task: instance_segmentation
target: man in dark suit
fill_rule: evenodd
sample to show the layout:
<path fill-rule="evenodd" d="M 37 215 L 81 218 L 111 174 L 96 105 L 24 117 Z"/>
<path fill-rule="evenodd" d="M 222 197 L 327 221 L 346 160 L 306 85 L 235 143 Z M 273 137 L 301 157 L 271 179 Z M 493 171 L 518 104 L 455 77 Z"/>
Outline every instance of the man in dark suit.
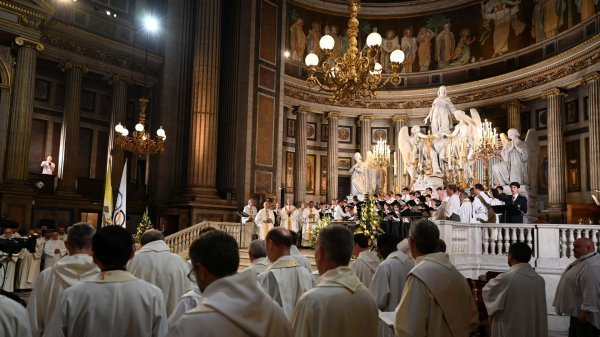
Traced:
<path fill-rule="evenodd" d="M 512 182 L 510 185 L 512 196 L 506 198 L 507 212 L 507 223 L 523 223 L 523 217 L 526 212 L 527 214 L 527 198 L 518 194 L 520 186 L 519 182 Z"/>

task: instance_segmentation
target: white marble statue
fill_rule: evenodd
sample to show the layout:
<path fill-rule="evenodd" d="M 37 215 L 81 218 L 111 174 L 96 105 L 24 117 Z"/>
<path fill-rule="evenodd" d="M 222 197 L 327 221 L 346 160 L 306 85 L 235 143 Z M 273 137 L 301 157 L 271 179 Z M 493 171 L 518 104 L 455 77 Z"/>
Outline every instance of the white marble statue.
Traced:
<path fill-rule="evenodd" d="M 420 126 L 416 125 L 411 128 L 410 135 L 409 133 L 409 129 L 406 125 L 400 129 L 398 136 L 398 147 L 402 157 L 403 166 L 401 169 L 400 174 L 407 173 L 412 179 L 416 178 L 417 171 L 415 172 L 414 162 L 416 159 L 418 163 L 422 163 L 424 154 L 422 150 L 424 146 L 422 140 L 427 138 L 427 136 L 421 132 Z"/>
<path fill-rule="evenodd" d="M 520 134 L 517 129 L 512 128 L 507 131 L 508 141 L 503 139 L 504 146 L 500 153 L 503 161 L 494 165 L 493 168 L 493 174 L 496 183 L 503 186 L 508 185 L 512 182 L 517 182 L 523 185 L 529 185 L 529 175 L 528 164 L 530 156 L 530 152 L 527 144 L 519 139 Z"/>
<path fill-rule="evenodd" d="M 354 155 L 355 165 L 350 169 L 351 177 L 351 195 L 361 195 L 366 193 L 368 184 L 368 164 L 362 160 L 362 156 L 358 151 Z"/>
<path fill-rule="evenodd" d="M 379 167 L 375 164 L 374 160 L 374 156 L 372 151 L 367 151 L 367 157 L 365 163 L 366 168 L 367 166 L 366 174 L 366 178 L 365 193 L 371 194 L 375 192 L 380 184 L 381 180 L 379 176 Z"/>
<path fill-rule="evenodd" d="M 451 114 L 456 110 L 450 99 L 447 95 L 447 90 L 445 86 L 441 86 L 438 90 L 438 97 L 434 101 L 429 113 L 424 120 L 426 124 L 430 120 L 431 129 L 431 133 L 435 135 L 439 133 L 449 133 L 452 122 L 452 118 Z"/>
<path fill-rule="evenodd" d="M 467 177 L 472 177 L 473 173 L 472 167 L 473 161 L 472 161 L 475 150 L 479 147 L 481 140 L 481 132 L 482 124 L 480 116 L 476 109 L 470 109 L 471 116 L 468 116 L 464 111 L 460 110 L 454 111 L 454 116 L 458 123 L 451 134 L 446 136 L 450 139 L 450 144 L 448 144 L 447 149 L 448 154 L 447 157 L 452 156 L 457 159 L 457 163 L 460 168 L 464 169 Z"/>

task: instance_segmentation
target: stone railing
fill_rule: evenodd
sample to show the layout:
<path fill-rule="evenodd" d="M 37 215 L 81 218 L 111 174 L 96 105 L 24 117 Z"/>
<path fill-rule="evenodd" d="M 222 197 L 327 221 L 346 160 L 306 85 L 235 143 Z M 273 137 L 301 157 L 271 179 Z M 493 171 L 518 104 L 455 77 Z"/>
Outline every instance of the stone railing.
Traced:
<path fill-rule="evenodd" d="M 187 258 L 189 247 L 195 239 L 199 237 L 201 229 L 205 227 L 211 227 L 226 232 L 235 238 L 240 248 L 246 248 L 250 242 L 252 233 L 252 225 L 246 224 L 226 222 L 220 222 L 204 221 L 170 235 L 165 238 L 166 243 L 170 247 L 172 252 Z"/>
<path fill-rule="evenodd" d="M 600 247 L 600 225 L 532 224 L 471 224 L 448 221 L 437 221 L 440 231 L 440 238 L 446 242 L 447 251 L 456 267 L 466 277 L 477 278 L 489 271 L 508 271 L 507 256 L 508 249 L 513 242 L 524 242 L 532 248 L 533 256 L 530 263 L 545 280 L 549 318 L 549 328 L 553 331 L 567 331 L 568 325 L 568 317 L 557 316 L 552 305 L 557 285 L 563 271 L 574 260 L 573 251 L 573 242 L 580 237 L 587 237 L 591 239 L 599 251 Z"/>

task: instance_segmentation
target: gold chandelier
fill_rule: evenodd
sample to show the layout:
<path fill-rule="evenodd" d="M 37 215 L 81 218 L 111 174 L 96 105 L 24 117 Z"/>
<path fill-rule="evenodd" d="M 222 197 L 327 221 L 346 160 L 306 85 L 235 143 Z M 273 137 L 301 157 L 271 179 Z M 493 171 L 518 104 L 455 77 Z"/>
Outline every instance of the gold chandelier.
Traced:
<path fill-rule="evenodd" d="M 309 75 L 306 83 L 309 88 L 319 87 L 319 90 L 332 93 L 335 101 L 370 99 L 376 96 L 375 91 L 389 84 L 397 86 L 401 83 L 400 73 L 405 56 L 403 52 L 398 49 L 393 51 L 390 56 L 392 72 L 383 83 L 381 83 L 383 66 L 377 61 L 382 41 L 381 35 L 376 32 L 370 33 L 366 40 L 367 46 L 365 56 L 358 52 L 357 41 L 359 22 L 357 18 L 360 6 L 360 0 L 349 0 L 349 6 L 350 18 L 348 22 L 348 28 L 349 46 L 348 50 L 344 55 L 333 60 L 329 60 L 335 44 L 334 37 L 325 34 L 319 41 L 319 45 L 323 58 L 319 67 L 319 57 L 314 53 L 309 53 L 305 59 Z M 316 76 L 317 72 L 322 75 L 323 83 Z"/>
<path fill-rule="evenodd" d="M 144 96 L 139 99 L 140 109 L 139 121 L 136 125 L 133 134 L 129 136 L 129 130 L 119 122 L 115 127 L 115 141 L 116 145 L 127 151 L 134 153 L 139 156 L 145 156 L 151 154 L 159 153 L 164 150 L 166 135 L 165 130 L 161 127 L 156 132 L 156 139 L 152 139 L 151 134 L 145 130 L 145 123 L 147 115 L 146 111 L 149 100 Z"/>
<path fill-rule="evenodd" d="M 384 168 L 388 167 L 390 160 L 390 155 L 391 151 L 388 144 L 387 146 L 387 141 L 383 139 L 379 139 L 376 144 L 372 148 L 373 158 L 373 162 L 376 166 Z"/>

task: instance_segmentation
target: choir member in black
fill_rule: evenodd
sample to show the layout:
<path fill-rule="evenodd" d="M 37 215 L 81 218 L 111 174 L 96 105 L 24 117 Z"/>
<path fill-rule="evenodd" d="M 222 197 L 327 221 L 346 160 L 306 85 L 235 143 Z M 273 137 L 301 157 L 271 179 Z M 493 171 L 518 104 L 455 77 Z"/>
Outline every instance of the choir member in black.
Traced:
<path fill-rule="evenodd" d="M 382 219 L 381 223 L 381 227 L 384 232 L 391 235 L 391 230 L 392 214 L 392 210 L 388 204 L 384 202 L 383 206 L 383 210 L 381 212 L 381 219 Z"/>
<path fill-rule="evenodd" d="M 523 223 L 523 217 L 527 210 L 527 198 L 519 194 L 520 183 L 516 182 L 512 182 L 510 185 L 512 196 L 506 197 L 507 213 L 507 223 Z"/>
<path fill-rule="evenodd" d="M 401 240 L 403 230 L 402 225 L 402 218 L 400 206 L 399 204 L 394 204 L 393 209 L 391 215 L 390 234 L 395 238 L 396 242 L 400 242 Z"/>

